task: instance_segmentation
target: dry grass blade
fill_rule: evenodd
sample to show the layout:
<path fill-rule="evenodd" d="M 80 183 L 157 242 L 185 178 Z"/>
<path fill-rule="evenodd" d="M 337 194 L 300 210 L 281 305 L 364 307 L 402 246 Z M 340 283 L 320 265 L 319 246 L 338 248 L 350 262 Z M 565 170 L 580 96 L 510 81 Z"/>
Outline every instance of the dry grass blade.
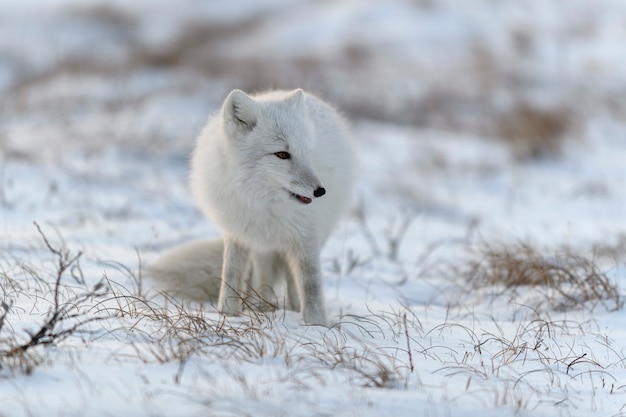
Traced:
<path fill-rule="evenodd" d="M 0 314 L 0 333 L 4 327 L 5 319 L 10 309 L 10 305 L 8 304 L 3 300 L 1 301 L 0 302 L 0 308 L 1 306 L 4 311 Z"/>
<path fill-rule="evenodd" d="M 56 258 L 56 269 L 53 274 L 54 282 L 51 294 L 53 298 L 52 305 L 42 323 L 34 330 L 25 330 L 28 336 L 27 340 L 21 340 L 13 334 L 0 340 L 0 369 L 7 368 L 11 371 L 21 371 L 29 374 L 40 361 L 38 354 L 31 352 L 35 347 L 53 345 L 75 334 L 85 333 L 87 324 L 107 318 L 103 316 L 89 314 L 90 301 L 94 298 L 102 296 L 109 290 L 101 279 L 93 288 L 86 288 L 81 292 L 77 293 L 65 286 L 62 279 L 71 271 L 74 278 L 82 276 L 78 262 L 81 252 L 73 255 L 67 250 L 53 247 L 37 223 L 34 223 L 47 248 Z M 11 310 L 10 305 L 3 300 L 0 305 L 4 311 L 0 316 L 0 331 L 8 321 L 7 316 Z"/>
<path fill-rule="evenodd" d="M 551 307 L 561 310 L 578 308 L 584 305 L 594 308 L 600 302 L 610 311 L 621 309 L 623 303 L 618 288 L 600 268 L 592 260 L 577 254 L 566 248 L 549 256 L 525 242 L 495 247 L 487 245 L 481 248 L 479 260 L 470 262 L 468 277 L 469 282 L 474 288 L 493 287 L 501 287 L 517 296 L 519 288 L 537 288 Z"/>

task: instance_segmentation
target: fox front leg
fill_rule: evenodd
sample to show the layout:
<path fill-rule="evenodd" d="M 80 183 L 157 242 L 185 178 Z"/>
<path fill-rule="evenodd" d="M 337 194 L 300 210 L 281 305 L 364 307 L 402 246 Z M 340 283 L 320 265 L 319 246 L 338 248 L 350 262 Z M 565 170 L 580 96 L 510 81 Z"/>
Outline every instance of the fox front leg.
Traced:
<path fill-rule="evenodd" d="M 271 252 L 265 252 L 251 251 L 250 256 L 252 267 L 252 277 L 250 285 L 250 295 L 253 302 L 258 309 L 262 311 L 272 311 L 276 309 L 278 305 L 277 295 L 275 289 L 278 278 L 279 272 L 276 266 L 276 255 Z"/>
<path fill-rule="evenodd" d="M 243 282 L 249 272 L 248 267 L 249 250 L 234 240 L 225 238 L 224 247 L 222 277 L 221 287 L 218 302 L 218 311 L 223 314 L 233 316 L 240 314 L 243 299 L 242 296 Z"/>
<path fill-rule="evenodd" d="M 327 325 L 321 278 L 321 270 L 319 258 L 319 248 L 302 247 L 292 251 L 289 255 L 289 262 L 300 297 L 300 305 L 304 321 L 309 324 Z"/>
<path fill-rule="evenodd" d="M 295 311 L 301 311 L 300 302 L 300 298 L 297 284 L 291 271 L 288 271 L 285 273 L 287 290 L 288 302 L 288 306 L 290 310 Z"/>
<path fill-rule="evenodd" d="M 275 270 L 275 276 L 284 279 L 287 293 L 287 302 L 284 308 L 294 311 L 300 311 L 300 296 L 298 286 L 296 282 L 291 268 L 285 255 L 277 255 L 274 260 Z"/>

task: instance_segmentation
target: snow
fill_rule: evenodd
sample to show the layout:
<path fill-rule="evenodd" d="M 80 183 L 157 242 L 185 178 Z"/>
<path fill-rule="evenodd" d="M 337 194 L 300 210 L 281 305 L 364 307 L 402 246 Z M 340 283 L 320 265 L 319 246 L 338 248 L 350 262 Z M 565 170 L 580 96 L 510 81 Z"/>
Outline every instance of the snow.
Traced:
<path fill-rule="evenodd" d="M 470 279 L 468 262 L 480 258 L 482 245 L 499 248 L 526 242 L 551 260 L 567 250 L 593 260 L 624 297 L 626 250 L 626 104 L 623 1 L 619 0 L 583 0 L 566 6 L 557 0 L 505 1 L 472 0 L 376 1 L 145 1 L 0 1 L 0 301 L 10 306 L 0 333 L 0 416 L 248 416 L 440 416 L 615 416 L 624 414 L 626 366 L 624 311 L 605 300 L 559 309 L 545 302 L 549 289 L 521 287 L 512 292 L 497 286 L 476 287 Z M 359 179 L 352 213 L 342 222 L 322 252 L 326 305 L 334 327 L 303 326 L 298 313 L 279 310 L 223 320 L 213 307 L 160 296 L 141 271 L 161 251 L 188 240 L 218 236 L 217 228 L 202 217 L 187 189 L 188 157 L 198 132 L 231 88 L 258 89 L 297 86 L 308 88 L 337 105 L 350 117 L 358 147 Z M 518 139 L 503 137 L 498 125 L 522 103 L 568 116 L 560 148 L 540 155 L 528 153 Z M 26 343 L 45 321 L 54 305 L 58 261 L 33 222 L 40 227 L 51 247 L 81 258 L 63 274 L 58 299 L 70 310 L 59 331 L 80 323 L 78 331 L 49 345 L 30 348 L 22 357 L 7 354 L 7 347 Z M 108 291 L 83 297 L 102 279 Z"/>

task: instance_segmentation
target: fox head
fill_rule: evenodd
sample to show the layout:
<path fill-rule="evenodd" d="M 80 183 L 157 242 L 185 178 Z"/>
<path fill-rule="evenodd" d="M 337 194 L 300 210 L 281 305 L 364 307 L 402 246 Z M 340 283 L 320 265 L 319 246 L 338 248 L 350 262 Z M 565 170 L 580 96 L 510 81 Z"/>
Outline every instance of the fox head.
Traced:
<path fill-rule="evenodd" d="M 281 196 L 297 203 L 308 204 L 315 198 L 323 196 L 326 191 L 312 164 L 312 151 L 315 144 L 315 129 L 308 116 L 305 93 L 299 89 L 292 92 L 258 100 L 239 90 L 232 91 L 226 99 L 222 109 L 222 115 L 229 153 L 236 167 L 233 171 L 239 183 L 260 188 L 251 191 L 255 193 L 272 192 L 272 197 Z"/>

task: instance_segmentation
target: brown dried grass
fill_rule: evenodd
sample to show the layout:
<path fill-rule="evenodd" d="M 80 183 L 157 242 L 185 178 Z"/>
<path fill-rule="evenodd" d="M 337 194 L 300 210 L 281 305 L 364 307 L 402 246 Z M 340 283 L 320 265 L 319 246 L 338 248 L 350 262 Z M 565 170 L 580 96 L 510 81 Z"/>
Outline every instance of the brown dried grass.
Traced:
<path fill-rule="evenodd" d="M 467 278 L 473 288 L 503 287 L 501 294 L 507 293 L 515 297 L 523 292 L 527 294 L 534 289 L 545 303 L 558 310 L 568 310 L 586 307 L 592 309 L 599 304 L 604 305 L 609 311 L 618 310 L 624 305 L 618 288 L 594 261 L 565 248 L 553 253 L 547 253 L 538 249 L 527 243 L 520 242 L 515 244 L 498 246 L 486 245 L 479 250 L 479 258 L 469 263 Z"/>
<path fill-rule="evenodd" d="M 572 126 L 572 117 L 569 111 L 563 107 L 554 109 L 543 109 L 528 103 L 523 102 L 518 104 L 510 111 L 499 118 L 495 123 L 494 129 L 497 136 L 513 144 L 515 154 L 518 159 L 525 160 L 557 156 L 561 153 L 565 136 Z"/>

